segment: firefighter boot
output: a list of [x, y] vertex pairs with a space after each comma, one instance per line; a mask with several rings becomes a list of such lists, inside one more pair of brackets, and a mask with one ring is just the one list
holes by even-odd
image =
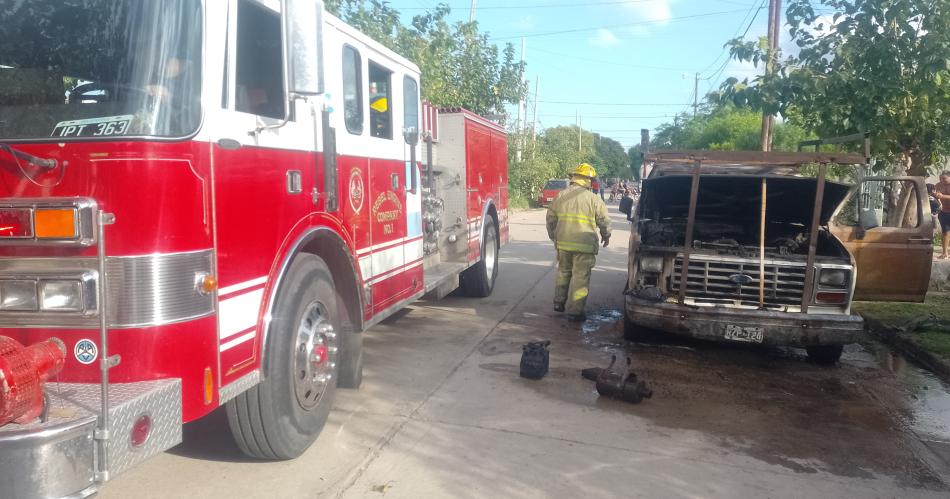
[[563, 251], [557, 251], [557, 261], [558, 267], [556, 276], [554, 300], [553, 308], [555, 312], [565, 312], [565, 302], [567, 301], [573, 263], [572, 253]]
[[586, 319], [585, 312], [586, 300], [589, 293], [589, 283], [593, 266], [595, 261], [595, 255], [587, 253], [572, 253], [572, 266], [570, 283], [569, 288], [569, 298], [566, 305], [566, 310], [569, 320], [574, 321], [582, 321]]

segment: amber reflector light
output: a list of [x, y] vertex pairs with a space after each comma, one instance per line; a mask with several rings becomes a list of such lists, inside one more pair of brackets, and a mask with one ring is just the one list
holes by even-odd
[[820, 303], [831, 304], [844, 304], [847, 299], [847, 293], [827, 292], [819, 292], [816, 296], [816, 301]]
[[37, 209], [35, 213], [35, 229], [37, 238], [58, 239], [72, 239], [76, 237], [76, 217], [74, 209]]
[[0, 238], [30, 238], [33, 236], [30, 209], [26, 208], [22, 209], [14, 208], [5, 208], [0, 210]]

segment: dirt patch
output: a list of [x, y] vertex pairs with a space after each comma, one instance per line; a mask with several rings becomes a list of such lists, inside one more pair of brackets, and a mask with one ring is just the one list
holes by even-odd
[[[825, 472], [846, 477], [870, 478], [876, 475], [889, 475], [903, 485], [939, 490], [948, 489], [944, 481], [928, 466], [908, 425], [907, 401], [897, 377], [879, 368], [871, 354], [857, 344], [848, 347], [842, 364], [829, 368], [806, 363], [803, 351], [792, 349], [768, 349], [677, 340], [667, 344], [632, 344], [623, 340], [620, 323], [612, 323], [598, 329], [548, 327], [552, 356], [551, 377], [564, 377], [564, 383], [522, 382], [527, 387], [562, 401], [612, 411], [620, 411], [645, 418], [660, 428], [670, 430], [696, 430], [719, 440], [724, 447], [740, 450], [751, 457], [801, 473]], [[637, 406], [600, 398], [591, 383], [580, 379], [579, 369], [555, 366], [606, 366], [612, 354], [632, 356], [634, 371], [654, 389], [654, 397]], [[518, 327], [518, 334], [508, 335], [503, 342], [485, 344], [483, 354], [519, 351], [523, 335], [540, 332], [532, 328]], [[483, 364], [481, 368], [517, 373], [516, 365]]]

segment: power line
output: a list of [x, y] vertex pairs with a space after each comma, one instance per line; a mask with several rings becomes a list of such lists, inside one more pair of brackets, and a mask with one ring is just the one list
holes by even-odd
[[680, 72], [689, 70], [686, 68], [679, 68], [656, 66], [646, 65], [628, 64], [615, 61], [608, 61], [577, 56], [536, 48], [532, 51], [540, 52], [560, 57], [564, 57], [594, 63], [602, 64], [619, 67], [627, 67], [639, 69], [647, 69], [673, 71]]
[[[765, 0], [760, 3], [758, 9], [756, 9], [755, 4], [759, 0], [755, 0], [748, 11], [741, 20], [734, 35], [734, 39], [737, 36], [743, 25], [751, 14], [753, 17], [749, 24], [751, 26], [759, 12], [764, 8]], [[699, 72], [701, 73], [705, 73], [711, 68], [716, 65], [722, 56], [728, 52], [725, 45], [719, 54], [706, 68]], [[748, 27], [745, 32], [748, 33]], [[745, 34], [743, 34], [744, 39]]]
[[[551, 8], [574, 7], [606, 6], [628, 4], [645, 3], [657, 1], [658, 0], [614, 0], [612, 1], [606, 1], [583, 3], [540, 4], [492, 6], [480, 6], [477, 10], [498, 10]], [[399, 10], [431, 10], [438, 6], [430, 7], [393, 7]], [[461, 10], [469, 7], [458, 6], [456, 7], [449, 5], [450, 10]]]
[[[643, 116], [610, 115], [594, 115], [584, 114], [583, 117], [593, 119], [650, 119], [674, 117], [677, 116], [667, 114], [663, 115]], [[541, 113], [540, 115], [551, 118], [576, 118], [576, 115], [556, 114]]]
[[603, 26], [571, 29], [511, 36], [489, 38], [489, 41], [504, 40], [525, 37], [538, 37], [564, 34], [595, 31], [601, 29], [608, 29], [669, 22], [675, 22], [717, 16], [747, 11], [745, 9], [713, 12], [655, 20], [651, 20]]
[[549, 104], [561, 104], [582, 105], [605, 106], [678, 106], [682, 104], [680, 102], [672, 103], [624, 103], [602, 102], [590, 102], [568, 101], [557, 101], [540, 99], [539, 102]]

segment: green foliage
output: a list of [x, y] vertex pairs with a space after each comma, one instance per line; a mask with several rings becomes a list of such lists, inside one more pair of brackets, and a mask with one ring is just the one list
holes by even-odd
[[[533, 201], [546, 181], [553, 178], [565, 178], [581, 163], [590, 163], [598, 172], [598, 176], [602, 179], [618, 177], [632, 178], [627, 155], [620, 142], [580, 129], [580, 150], [578, 146], [579, 130], [577, 126], [560, 126], [547, 129], [536, 137], [532, 137], [530, 130], [523, 135], [509, 134], [509, 182], [511, 195], [520, 195]], [[522, 162], [516, 161], [514, 145], [521, 139], [525, 145]]]
[[519, 101], [528, 90], [521, 77], [524, 68], [521, 62], [516, 60], [514, 47], [508, 43], [500, 53], [497, 46], [489, 42], [487, 34], [479, 32], [477, 23], [458, 22], [450, 25], [446, 19], [450, 11], [449, 5], [443, 3], [424, 13], [413, 17], [409, 26], [402, 25], [398, 11], [382, 0], [327, 0], [326, 5], [328, 11], [418, 65], [421, 71], [421, 88], [423, 98], [438, 106], [461, 106], [481, 115], [496, 116], [504, 123], [506, 115], [505, 106]]
[[[660, 126], [651, 141], [651, 147], [658, 150], [665, 149], [753, 150], [758, 150], [760, 146], [760, 139], [762, 115], [748, 107], [740, 108], [727, 103], [703, 112], [695, 117], [682, 113], [673, 124], [667, 123]], [[799, 142], [810, 138], [807, 132], [801, 127], [789, 122], [775, 123], [773, 150], [795, 151]]]
[[[871, 134], [874, 154], [897, 160], [913, 174], [927, 174], [927, 167], [946, 155], [950, 146], [950, 47], [950, 2], [907, 0], [790, 0], [787, 11], [788, 32], [800, 50], [798, 54], [781, 59], [778, 54], [770, 54], [764, 44], [734, 39], [729, 44], [733, 58], [754, 63], [775, 60], [775, 72], [742, 82], [730, 77], [722, 86], [723, 96], [736, 104], [789, 116], [797, 114], [805, 127], [825, 137], [867, 132]], [[817, 2], [837, 12], [831, 18], [814, 10]]]
[[643, 159], [640, 145], [638, 144], [629, 149], [627, 153], [629, 161], [629, 165], [631, 177], [635, 180], [639, 180], [643, 162]]

